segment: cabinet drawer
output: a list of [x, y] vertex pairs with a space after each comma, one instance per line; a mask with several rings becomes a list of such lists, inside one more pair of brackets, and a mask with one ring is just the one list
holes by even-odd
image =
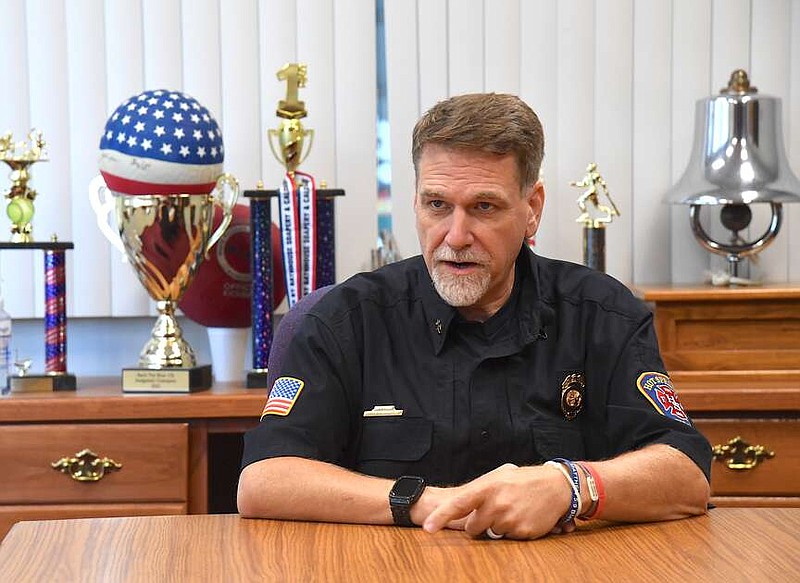
[[[188, 424], [155, 424], [131, 423], [127, 424], [14, 425], [0, 427], [0, 466], [3, 470], [3, 486], [0, 490], [0, 504], [51, 503], [156, 502], [186, 502], [188, 489]], [[78, 481], [69, 474], [53, 468], [52, 464], [64, 458], [73, 457], [84, 449], [90, 450], [100, 458], [107, 458], [121, 465], [120, 469], [106, 470], [98, 481]], [[73, 470], [80, 464], [72, 463]]]
[[[713, 446], [723, 446], [738, 437], [751, 446], [763, 446], [767, 451], [774, 452], [774, 457], [764, 459], [750, 469], [731, 469], [728, 465], [728, 458], [716, 457], [712, 463], [712, 493], [716, 496], [796, 496], [800, 494], [800, 419], [695, 419], [696, 426], [706, 437]], [[751, 456], [740, 456], [740, 461], [753, 458]]]

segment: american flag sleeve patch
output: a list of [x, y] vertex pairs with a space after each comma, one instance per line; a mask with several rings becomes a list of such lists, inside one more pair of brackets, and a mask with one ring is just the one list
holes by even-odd
[[304, 386], [304, 382], [299, 379], [291, 377], [279, 377], [274, 383], [269, 395], [261, 416], [262, 420], [268, 414], [284, 416], [288, 415], [298, 398]]

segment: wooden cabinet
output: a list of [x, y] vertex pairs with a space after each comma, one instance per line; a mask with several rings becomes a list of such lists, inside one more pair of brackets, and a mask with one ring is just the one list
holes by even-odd
[[763, 505], [800, 506], [800, 286], [766, 286], [754, 288], [672, 287], [640, 288], [637, 293], [654, 309], [656, 330], [664, 361], [684, 405], [716, 451], [712, 468], [712, 490], [714, 502], [720, 505]]
[[233, 512], [242, 432], [256, 424], [265, 399], [264, 390], [249, 390], [223, 384], [211, 390], [192, 394], [123, 394], [116, 379], [79, 379], [78, 391], [46, 393], [13, 394], [0, 399], [0, 537], [18, 520], [221, 512]]

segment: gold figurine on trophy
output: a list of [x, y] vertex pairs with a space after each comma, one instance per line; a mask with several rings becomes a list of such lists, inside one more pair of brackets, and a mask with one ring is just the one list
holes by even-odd
[[[589, 267], [605, 272], [605, 228], [612, 220], [614, 216], [620, 216], [619, 211], [612, 199], [604, 179], [598, 170], [597, 164], [593, 162], [586, 167], [586, 175], [579, 181], [571, 181], [569, 185], [585, 189], [576, 201], [582, 214], [575, 220], [583, 225], [583, 263]], [[603, 204], [600, 199], [601, 192], [608, 204]]]
[[5, 191], [4, 195], [9, 201], [7, 207], [7, 214], [12, 223], [11, 230], [11, 242], [20, 243], [28, 243], [33, 241], [32, 228], [31, 222], [34, 215], [34, 206], [33, 202], [37, 194], [35, 190], [28, 187], [30, 176], [29, 168], [33, 163], [49, 160], [45, 148], [46, 144], [41, 131], [33, 129], [28, 134], [29, 141], [14, 142], [12, 133], [8, 132], [0, 138], [0, 159], [8, 165], [12, 171], [10, 177], [12, 184], [11, 188]]
[[[601, 228], [612, 221], [613, 217], [620, 214], [615, 204], [611, 198], [605, 180], [598, 171], [597, 164], [593, 162], [586, 167], [586, 175], [579, 181], [572, 181], [569, 185], [586, 189], [576, 201], [582, 213], [575, 221], [593, 228]], [[609, 204], [605, 205], [600, 202], [600, 188]], [[590, 212], [587, 206], [588, 201], [594, 209]]]
[[[290, 63], [283, 66], [277, 73], [278, 80], [287, 82], [286, 98], [279, 101], [276, 113], [281, 119], [278, 129], [268, 129], [269, 144], [275, 158], [286, 168], [288, 173], [293, 174], [310, 152], [314, 134], [313, 130], [304, 128], [300, 119], [307, 116], [304, 102], [299, 100], [299, 88], [305, 87], [307, 80], [307, 64]], [[304, 146], [306, 137], [308, 142], [304, 153]], [[273, 140], [278, 141], [278, 148], [274, 145]]]

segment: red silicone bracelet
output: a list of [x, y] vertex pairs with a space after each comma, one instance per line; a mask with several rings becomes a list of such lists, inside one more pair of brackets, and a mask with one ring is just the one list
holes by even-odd
[[606, 494], [603, 482], [599, 475], [593, 466], [586, 462], [577, 462], [581, 467], [589, 473], [594, 480], [597, 489], [598, 497], [597, 505], [591, 511], [580, 518], [587, 520], [600, 517], [605, 503]]

